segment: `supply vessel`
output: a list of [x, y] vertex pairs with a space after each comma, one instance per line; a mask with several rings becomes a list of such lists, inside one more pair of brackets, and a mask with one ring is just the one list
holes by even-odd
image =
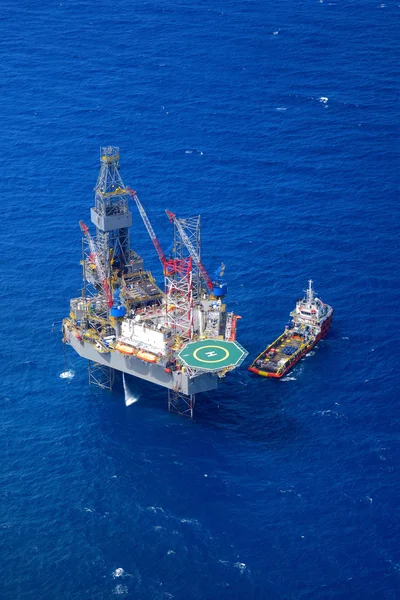
[[280, 378], [284, 375], [327, 334], [332, 320], [333, 308], [316, 297], [312, 285], [312, 280], [308, 280], [309, 285], [304, 298], [297, 300], [295, 309], [290, 313], [291, 319], [285, 327], [285, 331], [254, 360], [248, 370], [256, 374], [266, 377]]
[[[112, 390], [116, 372], [121, 372], [168, 388], [168, 410], [192, 417], [196, 394], [217, 388], [219, 380], [242, 363], [248, 353], [236, 339], [236, 329], [239, 316], [227, 310], [225, 299], [227, 292], [223, 263], [211, 277], [201, 260], [200, 229], [200, 216], [179, 219], [173, 212], [166, 211], [168, 219], [173, 226], [171, 252], [164, 253], [146, 212], [135, 191], [124, 184], [120, 174], [119, 147], [108, 146], [100, 149], [100, 170], [95, 188], [95, 200], [91, 212], [91, 220], [96, 229], [95, 236], [91, 234], [88, 226], [81, 220], [83, 289], [81, 295], [70, 300], [70, 315], [63, 320], [63, 341], [88, 361], [90, 383]], [[152, 273], [145, 269], [143, 258], [130, 246], [132, 219], [131, 205], [137, 208], [160, 261], [164, 279], [162, 288], [158, 286]], [[134, 234], [137, 238], [141, 234], [135, 226]]]

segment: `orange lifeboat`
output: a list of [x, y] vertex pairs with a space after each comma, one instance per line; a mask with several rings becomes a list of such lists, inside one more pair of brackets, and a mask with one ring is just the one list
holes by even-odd
[[118, 342], [115, 347], [115, 349], [119, 351], [121, 353], [129, 355], [133, 355], [135, 352], [135, 348], [126, 344], [122, 343], [123, 342]]
[[139, 350], [137, 353], [137, 357], [145, 361], [146, 362], [153, 363], [157, 362], [157, 357], [153, 354], [149, 352], [143, 350]]

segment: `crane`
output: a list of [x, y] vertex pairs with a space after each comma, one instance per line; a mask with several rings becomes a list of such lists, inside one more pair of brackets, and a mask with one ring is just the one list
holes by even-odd
[[87, 226], [81, 221], [79, 221], [80, 227], [85, 237], [87, 238], [91, 254], [92, 259], [96, 267], [97, 273], [100, 279], [107, 301], [109, 307], [111, 308], [113, 304], [113, 300], [111, 292], [110, 287], [104, 268], [102, 264], [99, 256], [93, 239], [91, 235]]
[[164, 269], [166, 268], [167, 260], [155, 233], [148, 217], [136, 193], [133, 189], [128, 189], [129, 193], [131, 197], [135, 202], [143, 221], [146, 228], [155, 248], [158, 256], [162, 264]]
[[172, 223], [176, 226], [185, 245], [198, 269], [207, 287], [211, 291], [213, 291], [213, 284], [211, 279], [202, 263], [199, 255], [195, 248], [191, 242], [178, 218], [177, 218], [175, 214], [167, 210], [166, 209], [166, 213], [171, 223]]

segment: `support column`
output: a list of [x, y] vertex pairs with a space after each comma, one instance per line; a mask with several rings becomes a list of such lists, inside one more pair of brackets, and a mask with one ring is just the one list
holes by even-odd
[[101, 364], [94, 361], [88, 360], [88, 364], [89, 384], [94, 385], [103, 389], [112, 390], [115, 379], [115, 370], [112, 368]]
[[187, 395], [181, 392], [174, 390], [168, 389], [168, 411], [176, 413], [180, 415], [189, 417], [189, 418], [193, 419], [194, 408], [195, 402], [195, 395]]

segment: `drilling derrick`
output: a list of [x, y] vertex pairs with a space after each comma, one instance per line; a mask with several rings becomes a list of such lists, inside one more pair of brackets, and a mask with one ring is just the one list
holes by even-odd
[[130, 261], [129, 229], [132, 224], [132, 214], [128, 206], [129, 192], [125, 187], [119, 172], [119, 147], [105, 147], [100, 149], [100, 160], [101, 166], [95, 189], [95, 205], [91, 210], [91, 219], [96, 228], [96, 236], [97, 248], [103, 264], [107, 268], [106, 276], [111, 277], [110, 267], [123, 271]]
[[[112, 390], [116, 372], [121, 372], [168, 388], [168, 410], [192, 417], [196, 394], [217, 388], [219, 379], [242, 363], [247, 353], [236, 341], [236, 328], [232, 326], [234, 315], [227, 312], [222, 300], [226, 293], [226, 283], [210, 279], [200, 259], [200, 218], [177, 219], [173, 213], [167, 213], [174, 225], [173, 255], [165, 255], [144, 208], [135, 192], [125, 187], [119, 172], [119, 148], [105, 147], [100, 150], [100, 171], [95, 188], [95, 205], [91, 210], [91, 219], [96, 228], [96, 236], [91, 235], [87, 226], [81, 220], [80, 224], [83, 235], [83, 276], [84, 284], [81, 297], [70, 299], [70, 316], [63, 321], [63, 341], [68, 344], [81, 356], [88, 359], [90, 383]], [[144, 269], [143, 260], [130, 246], [129, 231], [133, 217], [128, 205], [129, 197], [134, 201], [162, 265], [164, 278], [164, 292], [158, 287], [152, 274]]]

